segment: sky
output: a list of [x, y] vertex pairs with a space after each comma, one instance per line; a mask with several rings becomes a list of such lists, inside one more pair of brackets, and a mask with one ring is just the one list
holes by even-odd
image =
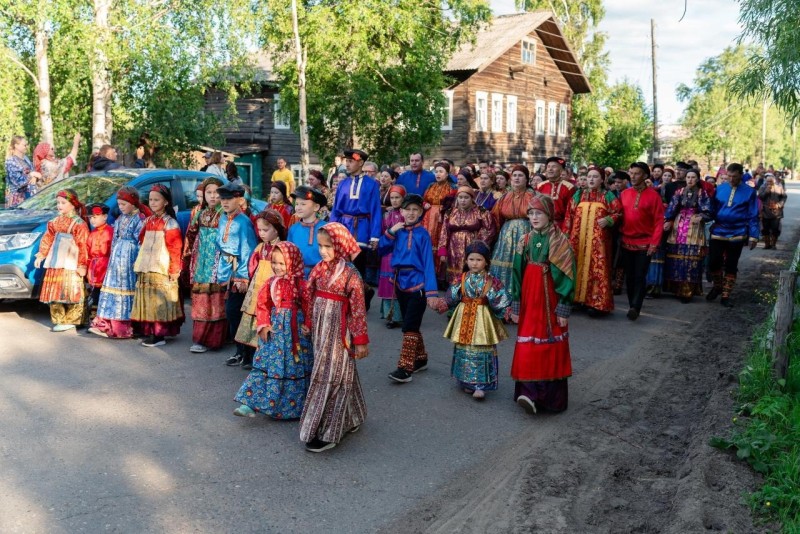
[[[726, 47], [734, 43], [740, 32], [738, 3], [733, 0], [685, 0], [648, 0], [604, 0], [606, 14], [599, 29], [607, 34], [606, 49], [609, 53], [610, 61], [609, 84], [627, 78], [641, 87], [648, 105], [652, 104], [652, 82], [650, 20], [655, 19], [659, 125], [676, 124], [685, 106], [676, 99], [676, 88], [681, 82], [691, 85], [696, 69], [705, 59], [718, 55]], [[514, 0], [489, 0], [495, 15], [515, 13]], [[684, 11], [684, 4], [687, 10], [683, 20], [679, 21]]]

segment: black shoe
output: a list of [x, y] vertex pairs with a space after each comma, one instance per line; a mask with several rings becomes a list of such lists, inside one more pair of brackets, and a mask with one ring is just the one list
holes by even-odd
[[692, 299], [692, 297], [680, 297], [680, 301], [681, 303], [686, 304], [691, 303]]
[[724, 307], [729, 308], [733, 308], [734, 306], [729, 297], [723, 297], [720, 302]]
[[396, 370], [388, 375], [389, 378], [399, 383], [404, 383], [411, 382], [412, 378], [411, 373], [401, 368], [397, 368]]
[[252, 361], [243, 360], [241, 364], [242, 369], [248, 371], [252, 370], [253, 368]]
[[367, 289], [365, 291], [365, 305], [366, 311], [369, 311], [371, 303], [371, 301], [374, 297], [375, 291], [372, 287], [368, 286], [367, 285]]
[[716, 299], [721, 293], [721, 289], [716, 288], [712, 288], [706, 296], [706, 300], [708, 301], [712, 301]]
[[243, 361], [243, 357], [241, 354], [237, 353], [225, 360], [225, 365], [230, 366], [239, 366], [241, 365]]
[[142, 342], [141, 345], [148, 347], [153, 347], [162, 346], [166, 344], [164, 337], [160, 336], [156, 336], [150, 335], [145, 338]]
[[314, 453], [318, 453], [334, 448], [337, 444], [334, 442], [326, 442], [316, 438], [306, 444], [306, 450]]
[[393, 329], [398, 327], [399, 325], [399, 323], [394, 321], [390, 321], [386, 323], [386, 328], [389, 329]]
[[599, 317], [601, 313], [600, 311], [594, 308], [588, 307], [586, 309], [586, 313], [589, 317], [594, 318]]
[[640, 312], [634, 308], [631, 308], [627, 313], [627, 318], [632, 321], [634, 321], [638, 319]]
[[413, 373], [415, 373], [426, 370], [428, 367], [428, 361], [426, 360], [419, 360], [414, 363], [414, 368]]

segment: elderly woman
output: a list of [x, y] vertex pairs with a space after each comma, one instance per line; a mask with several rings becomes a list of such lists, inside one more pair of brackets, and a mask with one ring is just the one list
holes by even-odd
[[586, 176], [587, 188], [578, 189], [568, 204], [565, 223], [565, 232], [568, 236], [576, 257], [577, 269], [574, 302], [585, 306], [588, 314], [592, 317], [613, 311], [614, 307], [611, 279], [612, 253], [612, 230], [622, 219], [622, 206], [618, 198], [611, 192], [603, 189], [603, 172], [599, 167], [590, 166]]
[[[518, 245], [531, 228], [527, 215], [528, 206], [535, 194], [528, 189], [529, 171], [525, 165], [517, 165], [512, 169], [511, 178], [511, 190], [504, 195], [494, 206], [492, 213], [500, 229], [491, 262], [490, 273], [501, 281], [506, 288], [511, 285], [514, 255]], [[518, 314], [519, 300], [515, 299], [512, 303], [512, 311]]]
[[41, 179], [41, 173], [35, 171], [31, 162], [27, 156], [28, 148], [28, 143], [24, 136], [13, 136], [9, 148], [5, 163], [6, 169], [6, 184], [5, 208], [12, 208], [37, 192], [37, 182]]
[[33, 152], [33, 162], [34, 170], [41, 173], [41, 179], [37, 181], [37, 188], [43, 187], [51, 183], [57, 182], [67, 177], [70, 170], [76, 161], [81, 137], [79, 133], [76, 133], [73, 139], [73, 144], [70, 152], [64, 159], [57, 159], [55, 154], [54, 147], [47, 143], [39, 143], [35, 148]]
[[765, 245], [765, 249], [774, 249], [781, 232], [781, 221], [783, 217], [784, 207], [787, 197], [786, 193], [782, 184], [778, 183], [774, 175], [766, 173], [764, 183], [758, 191], [758, 196], [761, 202], [761, 210], [762, 232]]
[[669, 234], [666, 241], [665, 276], [664, 290], [675, 294], [685, 303], [690, 302], [693, 295], [702, 295], [702, 278], [703, 264], [707, 251], [707, 239], [704, 229], [705, 223], [711, 219], [711, 201], [708, 195], [700, 185], [700, 174], [693, 169], [686, 172], [686, 186], [676, 191], [665, 212], [664, 232]]

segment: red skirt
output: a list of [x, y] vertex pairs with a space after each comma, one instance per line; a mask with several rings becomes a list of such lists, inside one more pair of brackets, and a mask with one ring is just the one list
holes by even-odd
[[564, 379], [572, 375], [572, 371], [567, 328], [562, 328], [558, 324], [555, 312], [558, 301], [554, 286], [549, 264], [529, 263], [523, 277], [518, 331], [511, 371], [512, 378], [516, 381], [535, 381]]

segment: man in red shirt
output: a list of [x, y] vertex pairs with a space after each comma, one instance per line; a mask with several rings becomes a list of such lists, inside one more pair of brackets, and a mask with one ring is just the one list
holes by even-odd
[[654, 188], [646, 186], [645, 181], [650, 175], [649, 165], [642, 162], [635, 162], [630, 167], [628, 172], [631, 182], [631, 187], [621, 192], [620, 198], [623, 208], [621, 235], [622, 259], [627, 285], [627, 292], [629, 304], [628, 319], [635, 321], [639, 316], [646, 291], [646, 279], [651, 257], [657, 250], [660, 244], [663, 232], [664, 216], [664, 206], [660, 195]]
[[546, 160], [545, 173], [547, 181], [540, 183], [538, 187], [538, 193], [551, 197], [554, 204], [554, 215], [553, 219], [557, 226], [563, 231], [566, 212], [569, 201], [575, 191], [575, 186], [568, 181], [562, 179], [562, 172], [564, 171], [566, 163], [564, 159], [559, 157], [551, 157]]

